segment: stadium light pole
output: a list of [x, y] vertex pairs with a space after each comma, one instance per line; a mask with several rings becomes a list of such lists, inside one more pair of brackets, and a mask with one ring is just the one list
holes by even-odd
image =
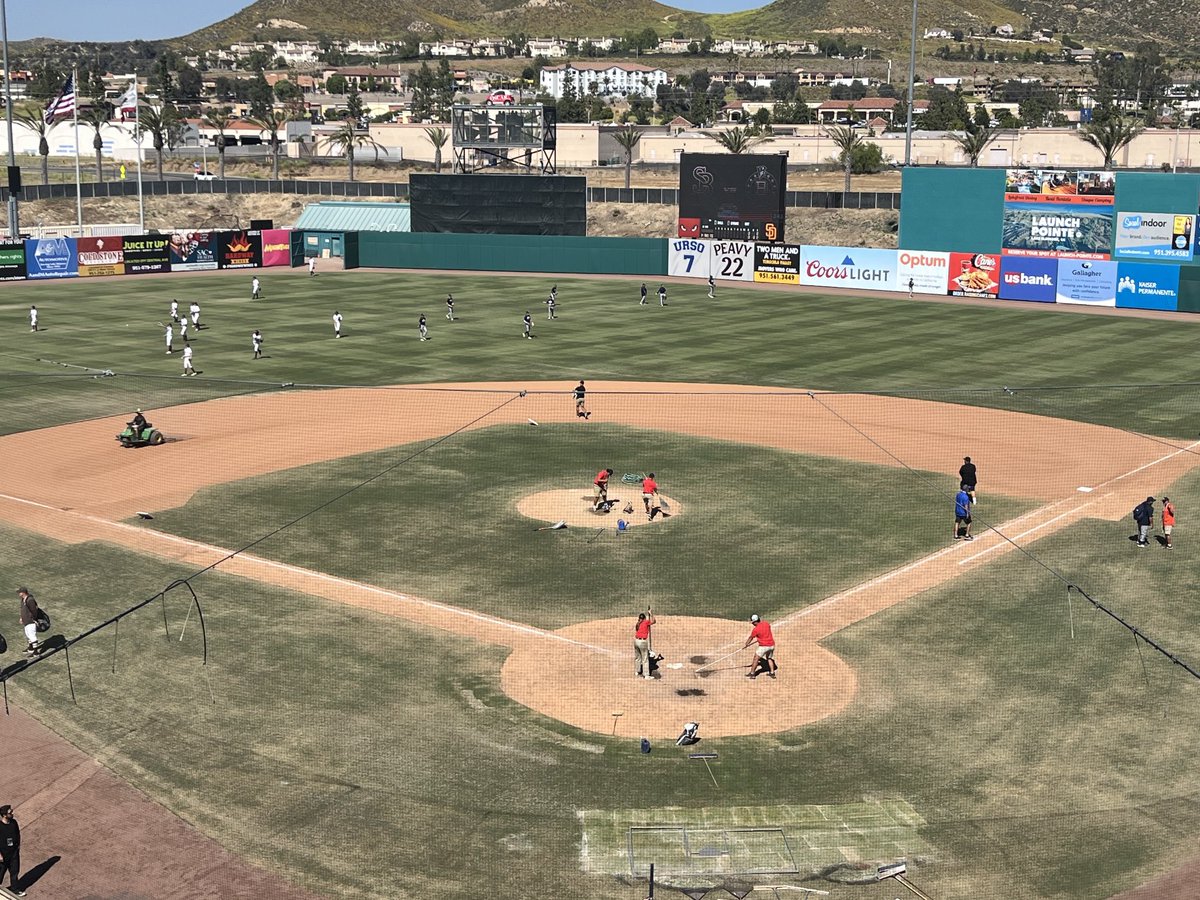
[[0, 0], [0, 39], [3, 48], [4, 84], [7, 131], [9, 178], [8, 218], [10, 237], [14, 240], [19, 239], [18, 201], [11, 187], [11, 174], [16, 166], [13, 132], [13, 121], [11, 83], [11, 72], [9, 62], [9, 53], [6, 8], [6, 0]]
[[912, 0], [912, 13], [910, 39], [910, 52], [907, 97], [905, 154], [904, 167], [911, 166], [912, 148], [913, 113], [917, 31], [918, 19], [918, 0]]

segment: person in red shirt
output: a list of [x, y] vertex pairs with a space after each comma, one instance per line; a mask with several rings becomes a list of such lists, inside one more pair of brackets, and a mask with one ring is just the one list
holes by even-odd
[[601, 503], [607, 503], [607, 495], [608, 481], [614, 470], [610, 468], [605, 468], [598, 472], [594, 481], [594, 496], [593, 511], [598, 511]]
[[649, 520], [653, 519], [654, 513], [657, 509], [657, 497], [658, 487], [656, 482], [654, 473], [650, 473], [643, 479], [642, 486], [642, 498], [645, 506], [645, 510]]
[[754, 643], [758, 644], [755, 652], [756, 656], [752, 669], [747, 675], [752, 679], [756, 678], [760, 671], [765, 671], [772, 679], [776, 677], [777, 666], [774, 660], [775, 643], [770, 625], [756, 614], [751, 616], [752, 630], [743, 647], [748, 647]]
[[1163, 505], [1161, 512], [1161, 519], [1166, 549], [1173, 549], [1172, 538], [1172, 533], [1175, 522], [1175, 509], [1169, 498], [1164, 496], [1162, 499]]
[[649, 609], [645, 613], [639, 613], [635, 628], [635, 637], [634, 641], [635, 657], [637, 661], [636, 674], [648, 680], [652, 680], [650, 655], [651, 626], [656, 622]]

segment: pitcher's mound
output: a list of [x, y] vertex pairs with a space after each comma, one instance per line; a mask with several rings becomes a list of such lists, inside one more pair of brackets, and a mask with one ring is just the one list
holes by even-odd
[[[631, 527], [652, 524], [648, 521], [640, 490], [637, 486], [622, 483], [609, 486], [608, 501], [614, 501], [608, 513], [592, 512], [593, 498], [591, 487], [546, 491], [526, 496], [517, 503], [518, 512], [530, 518], [548, 523], [555, 523], [561, 520], [574, 527], [616, 527], [617, 519], [623, 519]], [[681, 515], [682, 505], [672, 498], [660, 494], [670, 508], [670, 512], [655, 514], [653, 525]], [[632, 503], [632, 512], [627, 514], [624, 510]]]

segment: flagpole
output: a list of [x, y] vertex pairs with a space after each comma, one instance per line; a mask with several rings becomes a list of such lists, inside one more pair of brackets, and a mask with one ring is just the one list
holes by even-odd
[[79, 237], [83, 237], [83, 221], [79, 146], [78, 113], [79, 99], [80, 95], [78, 77], [78, 70], [76, 65], [73, 69], [73, 84], [75, 91], [75, 101], [73, 105], [73, 117], [75, 152], [75, 167], [77, 202], [77, 222], [79, 230]]
[[133, 89], [135, 108], [135, 130], [137, 149], [137, 174], [139, 217], [139, 226], [142, 233], [146, 232], [142, 174], [142, 135], [140, 131], [140, 103], [138, 97], [138, 90], [137, 73], [134, 69]]

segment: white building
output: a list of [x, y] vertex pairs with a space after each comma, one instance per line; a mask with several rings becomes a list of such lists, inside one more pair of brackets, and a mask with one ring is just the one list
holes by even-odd
[[593, 92], [601, 96], [628, 96], [633, 95], [654, 96], [658, 86], [667, 84], [669, 80], [667, 73], [662, 69], [638, 64], [616, 64], [605, 61], [575, 61], [563, 65], [543, 67], [540, 77], [542, 90], [557, 99], [563, 96], [564, 84], [570, 79], [579, 97]]
[[571, 46], [565, 41], [554, 38], [532, 38], [527, 41], [528, 55], [532, 57], [541, 56], [549, 58], [566, 58]]
[[713, 46], [713, 52], [720, 54], [732, 54], [740, 56], [747, 56], [764, 52], [768, 48], [765, 42], [755, 39], [727, 39], [716, 42]]
[[429, 43], [423, 42], [419, 44], [419, 51], [421, 55], [429, 55], [433, 57], [468, 57], [472, 55], [473, 46], [472, 42], [464, 40], [458, 40], [447, 42], [441, 41]]
[[660, 40], [655, 52], [666, 54], [685, 54], [689, 52], [689, 47], [693, 42], [685, 38], [668, 38]]

